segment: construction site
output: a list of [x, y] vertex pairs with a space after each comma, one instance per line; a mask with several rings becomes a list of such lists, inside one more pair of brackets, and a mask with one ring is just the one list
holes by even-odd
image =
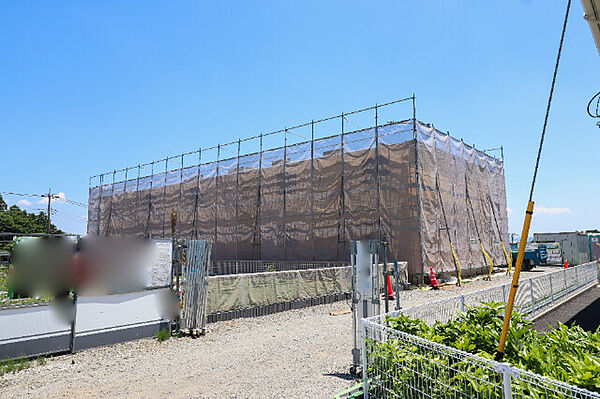
[[[349, 262], [350, 241], [387, 238], [389, 260], [407, 261], [410, 282], [422, 284], [432, 266], [436, 273], [448, 275], [486, 273], [493, 267], [508, 264], [508, 229], [503, 161], [416, 119], [415, 96], [292, 127], [170, 157], [164, 159], [95, 176], [90, 181], [88, 234], [112, 236], [133, 236], [164, 239], [173, 236], [213, 241], [212, 261], [235, 265], [233, 272], [248, 272], [248, 261], [275, 262]], [[349, 121], [358, 115], [372, 120], [372, 127], [355, 130], [348, 129]], [[392, 106], [395, 112], [386, 115], [400, 121], [381, 124], [380, 114]], [[175, 211], [179, 214], [176, 229], [172, 233], [170, 214]], [[259, 151], [248, 153], [241, 152], [242, 145]], [[323, 137], [315, 137], [315, 130], [321, 130]], [[306, 136], [310, 140], [297, 142]]]
[[[161, 8], [148, 13], [148, 29], [158, 36], [134, 41], [130, 30], [119, 30], [94, 47], [101, 54], [131, 40], [132, 76], [119, 77], [113, 114], [75, 95], [86, 118], [99, 113], [98, 136], [90, 139], [76, 126], [77, 146], [67, 153], [86, 152], [86, 175], [113, 168], [90, 177], [75, 199], [67, 189], [30, 190], [16, 181], [0, 192], [0, 397], [91, 397], [417, 399], [600, 399], [600, 230], [591, 214], [598, 188], [590, 183], [595, 169], [574, 172], [599, 141], [586, 138], [574, 121], [570, 96], [557, 105], [565, 122], [550, 115], [572, 0], [566, 0], [566, 9], [541, 3], [498, 6], [492, 19], [488, 7], [378, 4], [372, 9], [347, 3], [305, 27], [272, 4], [263, 11], [259, 2], [239, 13], [186, 6], [174, 17]], [[584, 16], [600, 55], [600, 0], [581, 0]], [[547, 58], [546, 39], [562, 20], [557, 57]], [[328, 35], [339, 16], [344, 48], [337, 54]], [[530, 120], [541, 98], [547, 102], [540, 136]], [[532, 95], [549, 80], [536, 74], [554, 66], [549, 95]], [[600, 119], [600, 91], [587, 104], [588, 115]], [[541, 162], [548, 125], [552, 125], [546, 147], [565, 146]], [[90, 72], [112, 75], [112, 65], [96, 62]], [[587, 87], [590, 77], [575, 76], [567, 89]], [[169, 89], [162, 92], [137, 77], [146, 74]], [[68, 215], [82, 230], [68, 230], [60, 218]], [[173, 20], [168, 34], [151, 18]], [[537, 195], [547, 202], [533, 203], [538, 176], [544, 187]], [[425, 95], [402, 93], [407, 81]], [[398, 45], [398, 15], [403, 16], [403, 37]], [[80, 171], [70, 171], [60, 184], [68, 185]], [[306, 21], [315, 15], [288, 5]], [[186, 61], [199, 55], [196, 66], [186, 72]], [[202, 46], [191, 48], [189, 37], [200, 37]], [[162, 51], [142, 54], [150, 42]], [[586, 72], [579, 58], [569, 66]], [[348, 63], [356, 45], [361, 56]], [[163, 62], [177, 72], [168, 78]], [[148, 105], [128, 94], [138, 91]], [[538, 27], [522, 28], [535, 17]], [[455, 24], [463, 39], [453, 40]], [[378, 43], [393, 35], [392, 45]], [[157, 92], [151, 101], [144, 90]], [[365, 101], [383, 101], [361, 108]], [[179, 98], [187, 89], [194, 95]]]

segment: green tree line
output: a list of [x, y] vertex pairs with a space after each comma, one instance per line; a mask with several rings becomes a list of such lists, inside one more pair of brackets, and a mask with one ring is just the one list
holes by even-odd
[[[46, 233], [48, 225], [48, 216], [45, 212], [33, 213], [21, 209], [16, 205], [8, 206], [0, 194], [0, 232], [5, 233], [31, 234], [34, 233]], [[0, 237], [0, 250], [6, 250], [11, 249], [13, 236], [9, 235]], [[57, 234], [65, 233], [51, 223], [50, 226], [50, 233]]]

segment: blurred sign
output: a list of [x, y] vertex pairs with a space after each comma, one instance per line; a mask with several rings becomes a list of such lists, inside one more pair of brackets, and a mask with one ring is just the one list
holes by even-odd
[[153, 240], [155, 249], [154, 256], [151, 268], [149, 272], [148, 285], [150, 287], [155, 287], [166, 286], [170, 284], [171, 278], [172, 256], [172, 241], [168, 239], [163, 240]]

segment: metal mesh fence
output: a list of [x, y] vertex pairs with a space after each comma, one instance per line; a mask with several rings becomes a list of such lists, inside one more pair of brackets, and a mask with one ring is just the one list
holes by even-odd
[[[411, 97], [393, 102], [206, 149], [199, 150], [93, 177], [90, 183], [88, 233], [104, 235], [132, 235], [156, 238], [171, 236], [170, 213], [177, 208], [178, 214], [176, 233], [178, 237], [213, 241], [213, 260], [222, 261], [258, 260], [281, 261], [348, 261], [350, 240], [375, 239], [387, 235], [390, 259], [408, 261], [410, 277], [421, 276], [432, 266], [439, 272], [455, 272], [448, 234], [464, 270], [486, 267], [479, 240], [496, 264], [506, 264], [500, 243], [508, 241], [503, 162], [416, 119], [415, 98]], [[410, 104], [412, 99], [412, 118], [399, 122], [380, 123], [382, 110], [393, 104]], [[366, 113], [374, 112], [369, 128], [347, 131], [347, 122]], [[323, 138], [315, 137], [315, 130], [322, 124], [331, 129], [331, 123], [339, 123], [340, 133]], [[447, 234], [440, 212], [443, 203], [448, 222]], [[472, 210], [466, 205], [467, 194], [472, 200]], [[493, 217], [497, 218], [499, 228], [494, 227]]]
[[[508, 286], [500, 286], [362, 320], [363, 354], [363, 367], [366, 397], [379, 398], [577, 398], [600, 398], [599, 394], [501, 363], [474, 355], [387, 327], [385, 323], [386, 316], [395, 316], [400, 312], [431, 323], [450, 319], [466, 306], [492, 301], [502, 302], [508, 295]], [[532, 315], [545, 309], [596, 283], [598, 279], [598, 264], [594, 262], [526, 280], [520, 285], [516, 305], [518, 311]]]

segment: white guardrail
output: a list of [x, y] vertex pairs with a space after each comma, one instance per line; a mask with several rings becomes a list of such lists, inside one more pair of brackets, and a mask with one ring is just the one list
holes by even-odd
[[[387, 316], [396, 316], [400, 313], [422, 319], [429, 324], [439, 321], [446, 322], [467, 306], [473, 306], [491, 301], [506, 302], [511, 284], [506, 284], [369, 318], [362, 320], [363, 374], [365, 398], [526, 398], [600, 398], [599, 394], [502, 363], [487, 359], [387, 327], [385, 321]], [[533, 316], [573, 296], [597, 283], [599, 276], [599, 266], [597, 261], [520, 281], [515, 302], [515, 310]]]

